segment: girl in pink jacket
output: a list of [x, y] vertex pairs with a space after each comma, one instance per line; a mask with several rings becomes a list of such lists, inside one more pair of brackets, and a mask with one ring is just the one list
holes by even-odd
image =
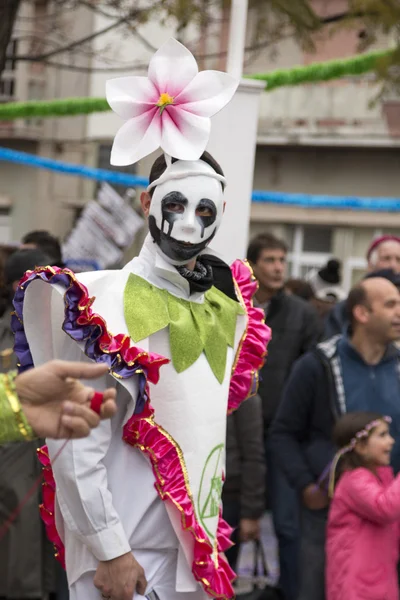
[[334, 441], [339, 449], [331, 467], [330, 492], [334, 491], [328, 519], [326, 547], [326, 590], [327, 600], [399, 600], [397, 565], [399, 557], [400, 527], [400, 473], [395, 479], [389, 462], [394, 441], [389, 432], [390, 418], [371, 412], [353, 412], [345, 415], [338, 422], [334, 431]]

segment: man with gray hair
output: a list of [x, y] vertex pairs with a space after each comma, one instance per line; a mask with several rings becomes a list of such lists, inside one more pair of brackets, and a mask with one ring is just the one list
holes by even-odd
[[393, 235], [383, 235], [373, 240], [370, 245], [367, 251], [368, 271], [371, 272], [380, 269], [391, 269], [396, 273], [400, 273], [400, 237]]

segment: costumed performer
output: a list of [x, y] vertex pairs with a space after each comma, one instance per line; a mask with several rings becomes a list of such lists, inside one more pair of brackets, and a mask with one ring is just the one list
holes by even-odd
[[104, 421], [87, 439], [70, 441], [51, 469], [51, 461], [61, 444], [52, 440], [40, 456], [46, 470], [45, 498], [42, 513], [61, 562], [65, 560], [71, 600], [96, 600], [100, 597], [122, 600], [153, 598], [176, 600], [230, 599], [235, 595], [231, 583], [234, 576], [222, 552], [229, 546], [229, 526], [222, 520], [220, 501], [223, 476], [226, 415], [256, 391], [258, 371], [263, 363], [270, 334], [260, 311], [251, 305], [256, 283], [247, 264], [238, 261], [230, 268], [208, 248], [223, 219], [225, 179], [221, 167], [205, 150], [210, 134], [210, 117], [230, 101], [239, 83], [223, 72], [199, 71], [193, 55], [172, 38], [151, 59], [147, 77], [124, 77], [107, 82], [107, 98], [111, 108], [125, 120], [113, 143], [111, 164], [129, 165], [161, 147], [164, 153], [155, 161], [150, 174], [150, 185], [140, 198], [149, 222], [149, 234], [139, 255], [121, 270], [74, 275], [67, 269], [41, 268], [26, 276], [16, 294], [16, 349], [23, 369], [55, 357], [70, 360], [91, 360], [108, 363], [110, 374], [102, 386], [109, 386], [111, 377], [116, 381], [118, 413], [109, 421]]

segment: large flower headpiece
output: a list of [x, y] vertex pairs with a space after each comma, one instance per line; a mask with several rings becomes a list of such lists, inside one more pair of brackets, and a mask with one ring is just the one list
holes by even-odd
[[199, 159], [206, 147], [210, 133], [210, 117], [220, 111], [233, 97], [239, 82], [226, 73], [212, 70], [199, 72], [196, 60], [188, 49], [174, 39], [170, 39], [155, 53], [150, 62], [148, 70], [148, 77], [136, 76], [118, 78], [107, 81], [106, 88], [106, 97], [111, 108], [126, 121], [116, 134], [111, 154], [111, 164], [120, 166], [132, 164], [156, 150], [160, 148], [168, 155], [178, 159], [191, 161]]

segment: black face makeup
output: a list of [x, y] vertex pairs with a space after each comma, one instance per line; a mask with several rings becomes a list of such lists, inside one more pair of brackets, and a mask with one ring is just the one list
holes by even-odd
[[[180, 191], [172, 191], [164, 196], [161, 201], [161, 228], [159, 229], [153, 216], [149, 216], [149, 227], [152, 237], [159, 246], [164, 254], [173, 260], [178, 261], [189, 261], [200, 253], [208, 244], [214, 236], [216, 231], [215, 227], [209, 238], [204, 240], [205, 230], [215, 222], [217, 215], [217, 209], [215, 204], [212, 200], [205, 198], [200, 200], [195, 208], [189, 206], [189, 201]], [[179, 240], [173, 237], [173, 230], [175, 225], [185, 226], [185, 222], [189, 222], [193, 223], [193, 209], [195, 214], [194, 219], [197, 224], [200, 228], [200, 236], [203, 241], [199, 243], [190, 243], [189, 241]], [[165, 224], [168, 223], [168, 229], [165, 233]]]
[[149, 225], [150, 232], [160, 251], [170, 263], [184, 265], [190, 261], [203, 251], [214, 237], [221, 223], [224, 208], [223, 191], [220, 181], [214, 179], [212, 169], [201, 161], [190, 163], [190, 167], [200, 175], [178, 176], [174, 181], [174, 171], [178, 174], [187, 165], [180, 161], [176, 161], [170, 168], [172, 178], [155, 187], [150, 206]]
[[177, 191], [173, 191], [166, 195], [161, 202], [162, 219], [161, 226], [161, 231], [164, 232], [164, 225], [166, 221], [169, 226], [167, 234], [167, 238], [171, 236], [172, 231], [175, 221], [181, 219], [186, 207], [188, 206], [188, 200], [184, 195]]
[[[166, 221], [169, 225], [167, 233], [167, 237], [171, 237], [173, 228], [176, 221], [185, 221], [185, 213], [188, 209], [189, 203], [188, 199], [181, 193], [177, 191], [173, 191], [168, 194], [162, 199], [161, 204], [162, 219], [161, 226], [161, 231], [164, 232], [164, 226]], [[212, 200], [204, 198], [200, 200], [195, 210], [196, 219], [200, 226], [202, 240], [204, 237], [204, 232], [206, 228], [211, 226], [215, 222], [217, 214], [217, 209], [215, 204]]]
[[158, 228], [154, 216], [150, 215], [148, 222], [150, 233], [154, 241], [165, 255], [172, 260], [178, 262], [188, 262], [200, 254], [201, 251], [204, 250], [214, 237], [217, 229], [215, 228], [210, 236], [202, 242], [197, 244], [190, 244], [177, 240], [170, 236], [169, 236]]
[[201, 226], [201, 238], [205, 237], [204, 236], [204, 230], [209, 227], [215, 222], [217, 214], [217, 209], [215, 204], [212, 200], [208, 199], [201, 199], [196, 209], [196, 217], [199, 222]]

